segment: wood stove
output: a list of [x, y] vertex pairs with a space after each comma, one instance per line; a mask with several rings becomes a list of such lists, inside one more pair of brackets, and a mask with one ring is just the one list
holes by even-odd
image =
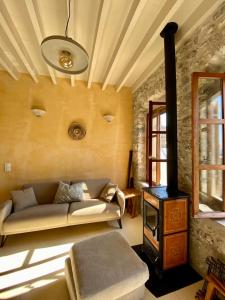
[[188, 195], [178, 190], [177, 151], [177, 116], [176, 93], [176, 75], [175, 52], [175, 46], [174, 37], [178, 27], [177, 23], [171, 22], [166, 25], [160, 34], [164, 39], [165, 67], [166, 99], [167, 133], [167, 187], [151, 187], [143, 189], [143, 211], [144, 219], [143, 234], [144, 250], [153, 264], [155, 264], [157, 270], [161, 272], [187, 263], [188, 257]]
[[148, 256], [151, 261], [159, 271], [164, 271], [187, 263], [188, 259], [188, 195], [182, 192], [173, 193], [172, 195], [168, 192], [166, 187], [151, 187], [149, 188], [144, 188], [143, 197], [143, 213], [144, 217], [143, 236], [144, 251]]

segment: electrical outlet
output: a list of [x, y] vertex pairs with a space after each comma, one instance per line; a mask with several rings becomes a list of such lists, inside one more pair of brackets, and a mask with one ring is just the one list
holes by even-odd
[[7, 173], [11, 172], [12, 168], [12, 166], [10, 162], [6, 162], [5, 164], [4, 162], [4, 171]]

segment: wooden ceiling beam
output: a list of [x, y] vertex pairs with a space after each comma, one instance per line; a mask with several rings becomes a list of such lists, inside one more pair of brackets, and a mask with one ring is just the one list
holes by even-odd
[[34, 71], [30, 65], [28, 61], [20, 47], [17, 42], [14, 36], [5, 19], [1, 11], [0, 13], [0, 25], [5, 34], [6, 38], [7, 38], [11, 46], [17, 54], [18, 56], [21, 60], [28, 72], [34, 81], [35, 82], [37, 83], [38, 81], [37, 77]]
[[38, 74], [38, 72], [37, 68], [34, 64], [29, 52], [26, 47], [20, 32], [17, 29], [15, 25], [15, 23], [13, 19], [10, 15], [10, 12], [6, 4], [7, 3], [6, 0], [2, 0], [1, 2], [0, 0], [0, 9], [8, 25], [13, 33], [14, 36], [19, 46], [23, 52], [28, 61], [29, 64], [36, 74]]
[[[182, 30], [178, 31], [176, 35], [176, 50], [178, 50], [183, 43], [193, 32], [201, 23], [209, 17], [212, 12], [225, 0], [203, 0], [199, 5], [195, 11], [191, 14], [183, 24], [181, 27]], [[134, 92], [146, 81], [163, 62], [164, 58], [163, 49], [163, 47], [162, 47], [159, 54], [153, 59], [144, 71], [134, 83], [133, 86], [132, 91]]]
[[20, 79], [19, 78], [19, 73], [15, 66], [12, 63], [5, 53], [3, 49], [2, 49], [0, 45], [0, 63], [4, 68], [11, 76], [13, 78], [16, 80]]
[[132, 91], [134, 92], [147, 80], [150, 75], [154, 73], [154, 71], [163, 63], [164, 57], [164, 53], [162, 48], [161, 50], [153, 59], [144, 71], [138, 78], [134, 83], [133, 86]]
[[152, 45], [158, 37], [161, 31], [165, 25], [171, 18], [183, 2], [183, 0], [167, 0], [163, 7], [160, 10], [156, 18], [145, 35], [134, 54], [131, 59], [129, 63], [122, 74], [122, 75], [118, 81], [116, 91], [119, 92], [134, 69], [146, 49]]
[[98, 55], [101, 45], [102, 38], [107, 19], [111, 2], [112, 1], [105, 0], [101, 0], [100, 3], [99, 7], [97, 20], [95, 34], [93, 46], [92, 55], [89, 68], [88, 81], [88, 88], [90, 88], [93, 80], [94, 71], [96, 66]]
[[[41, 45], [42, 39], [43, 41], [44, 32], [41, 31], [41, 24], [38, 23], [42, 21], [41, 20], [39, 13], [34, 6], [32, 0], [24, 0], [30, 20], [31, 23], [37, 40], [39, 45]], [[52, 80], [53, 84], [57, 84], [56, 76], [54, 70], [46, 63], [47, 68], [50, 76]], [[38, 5], [37, 3], [36, 1], [36, 5]]]
[[133, 0], [133, 2], [131, 6], [124, 25], [119, 38], [117, 44], [115, 48], [109, 64], [106, 71], [103, 82], [102, 89], [103, 90], [105, 90], [106, 86], [107, 86], [109, 81], [121, 55], [126, 45], [128, 40], [131, 35], [133, 30], [139, 19], [143, 10], [143, 9], [148, 1], [149, 0]]

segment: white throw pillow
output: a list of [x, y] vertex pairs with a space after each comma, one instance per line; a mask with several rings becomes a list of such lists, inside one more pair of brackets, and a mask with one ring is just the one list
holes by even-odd
[[79, 201], [83, 200], [83, 184], [85, 184], [81, 182], [79, 183], [75, 183], [71, 185], [67, 184], [68, 183], [59, 182], [59, 185], [53, 202], [56, 203], [67, 203]]
[[11, 191], [12, 198], [14, 207], [14, 212], [16, 212], [24, 209], [29, 207], [38, 205], [38, 203], [37, 201], [32, 187], [22, 190]]
[[111, 202], [117, 190], [118, 186], [118, 185], [111, 183], [107, 183], [104, 188], [102, 192], [101, 191], [100, 199], [105, 201], [109, 203]]

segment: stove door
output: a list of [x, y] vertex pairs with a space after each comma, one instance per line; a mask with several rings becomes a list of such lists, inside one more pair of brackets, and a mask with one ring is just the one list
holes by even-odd
[[156, 241], [159, 241], [159, 210], [153, 206], [149, 203], [145, 201], [144, 202], [144, 226], [148, 228], [152, 233], [153, 236]]

